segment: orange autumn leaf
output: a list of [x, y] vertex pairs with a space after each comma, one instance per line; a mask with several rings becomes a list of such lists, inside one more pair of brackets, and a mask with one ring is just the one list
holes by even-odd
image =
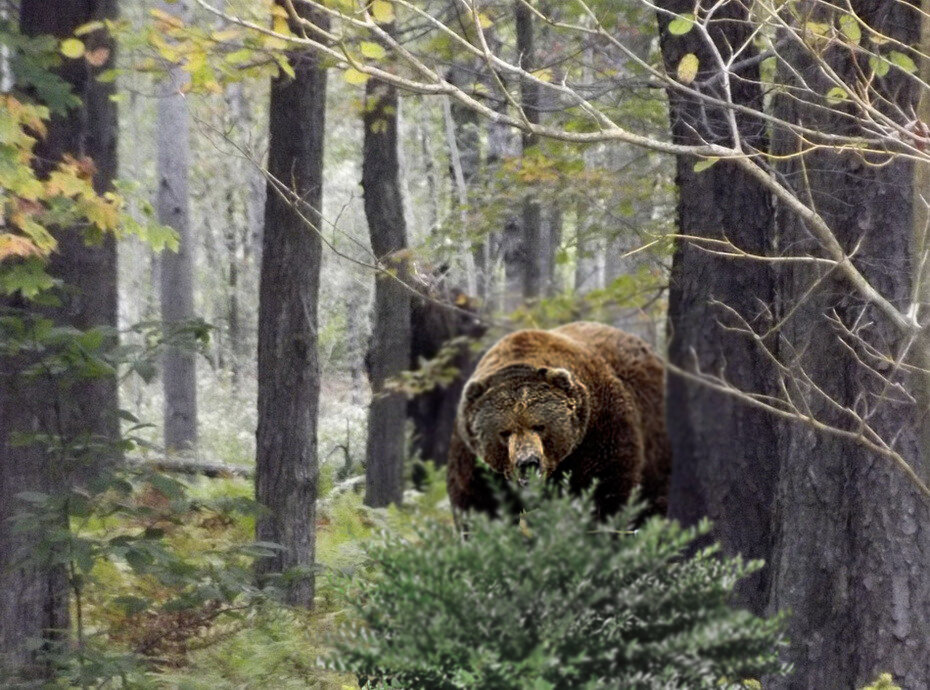
[[92, 66], [97, 67], [103, 66], [107, 61], [110, 55], [110, 50], [106, 47], [101, 46], [84, 54], [86, 62]]
[[41, 256], [42, 253], [31, 241], [24, 237], [3, 232], [0, 236], [0, 262], [10, 257], [18, 257]]

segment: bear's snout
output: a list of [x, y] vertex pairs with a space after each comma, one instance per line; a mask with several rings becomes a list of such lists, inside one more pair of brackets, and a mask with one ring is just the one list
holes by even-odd
[[539, 472], [543, 471], [545, 460], [543, 445], [539, 436], [534, 433], [511, 434], [508, 444], [509, 448], [510, 470], [511, 476], [516, 475], [518, 479], [523, 480], [530, 469], [535, 468]]

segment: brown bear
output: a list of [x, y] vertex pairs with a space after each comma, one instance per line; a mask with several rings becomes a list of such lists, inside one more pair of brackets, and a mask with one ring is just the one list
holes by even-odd
[[[462, 511], [477, 510], [496, 515], [498, 503], [487, 474], [521, 482], [527, 472], [534, 469], [553, 479], [570, 472], [570, 487], [575, 492], [597, 482], [594, 497], [598, 516], [612, 515], [624, 505], [635, 485], [641, 485], [642, 495], [654, 512], [665, 513], [670, 454], [664, 416], [664, 366], [646, 343], [639, 338], [606, 325], [579, 321], [552, 330], [522, 330], [505, 336], [482, 357], [463, 392], [450, 445], [447, 481], [449, 494], [457, 519]], [[493, 472], [488, 474], [475, 463], [479, 456]]]

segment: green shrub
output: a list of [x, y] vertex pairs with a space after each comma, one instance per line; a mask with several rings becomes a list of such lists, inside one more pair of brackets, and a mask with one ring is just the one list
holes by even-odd
[[363, 688], [491, 689], [564, 688], [702, 688], [741, 687], [742, 680], [785, 671], [776, 656], [783, 643], [780, 620], [763, 620], [727, 606], [735, 583], [760, 565], [721, 557], [716, 548], [703, 549], [690, 558], [682, 556], [691, 542], [710, 529], [707, 523], [690, 530], [664, 519], [650, 519], [635, 533], [630, 529], [640, 509], [634, 505], [604, 524], [593, 520], [590, 497], [547, 499], [535, 481], [522, 498], [527, 509], [518, 523], [470, 517], [468, 540], [463, 541], [446, 523], [426, 522], [413, 538], [388, 535], [368, 548], [372, 568], [369, 578], [343, 579], [344, 595], [360, 623], [341, 627], [327, 664], [338, 670], [357, 673]]

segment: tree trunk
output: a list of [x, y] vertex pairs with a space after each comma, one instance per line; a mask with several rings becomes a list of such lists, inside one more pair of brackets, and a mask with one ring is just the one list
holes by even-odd
[[[480, 127], [480, 118], [477, 112], [452, 99], [449, 103], [449, 114], [452, 126], [452, 135], [450, 139], [450, 175], [457, 190], [464, 235], [467, 244], [466, 249], [471, 252], [470, 262], [466, 261], [466, 266], [473, 268], [472, 275], [466, 276], [469, 292], [483, 299], [487, 293], [489, 264], [487, 239], [473, 237], [468, 224], [470, 215], [474, 181], [479, 169], [481, 156]], [[459, 88], [470, 91], [478, 68], [476, 64], [467, 65], [454, 64], [447, 72], [447, 80]]]
[[[268, 172], [289, 189], [284, 195], [269, 182], [265, 211], [259, 299], [257, 465], [256, 499], [269, 510], [256, 521], [257, 539], [277, 543], [284, 549], [273, 557], [260, 560], [255, 565], [260, 576], [297, 569], [297, 573], [286, 579], [286, 599], [289, 604], [312, 607], [314, 594], [315, 507], [318, 480], [317, 425], [320, 383], [317, 315], [322, 242], [318, 232], [322, 198], [326, 71], [316, 54], [296, 52], [288, 55], [296, 75], [293, 79], [282, 73], [271, 81]], [[322, 24], [325, 20], [298, 4], [300, 15]]]
[[[421, 361], [433, 359], [453, 339], [463, 337], [476, 340], [486, 332], [486, 327], [474, 316], [477, 306], [472, 298], [460, 290], [445, 283], [443, 276], [437, 276], [430, 284], [420, 280], [417, 286], [423, 296], [414, 298], [411, 304], [411, 320], [412, 328], [410, 370], [418, 369]], [[407, 414], [413, 425], [412, 446], [421, 460], [434, 462], [437, 466], [446, 465], [451, 437], [462, 391], [478, 360], [467, 343], [461, 343], [448, 361], [448, 366], [455, 368], [457, 373], [447, 384], [438, 384], [429, 390], [411, 397], [407, 405]], [[444, 306], [449, 304], [456, 305], [457, 310]], [[413, 481], [417, 484], [418, 476], [415, 471]]]
[[[669, 501], [669, 514], [689, 525], [706, 516], [714, 520], [715, 534], [727, 553], [768, 559], [770, 546], [770, 520], [777, 470], [777, 430], [772, 417], [698, 383], [670, 373], [667, 384], [667, 414], [673, 461]], [[775, 385], [773, 369], [748, 337], [720, 328], [719, 322], [733, 322], [714, 302], [724, 303], [758, 328], [768, 322], [765, 305], [774, 305], [775, 276], [768, 263], [735, 262], [708, 254], [690, 241], [679, 241], [675, 246], [669, 296], [669, 362], [675, 367], [723, 376], [739, 390], [771, 394]], [[695, 158], [682, 156], [677, 160], [678, 228], [681, 234], [728, 240], [750, 253], [769, 254], [773, 237], [773, 205], [767, 192], [736, 166], [722, 161], [702, 172], [694, 172]], [[724, 112], [706, 106], [669, 89], [671, 127], [675, 143], [731, 142]], [[680, 36], [668, 33], [668, 15], [659, 14], [660, 41], [666, 70], [674, 75], [681, 58], [690, 52], [698, 56], [702, 68], [695, 85], [714, 74], [712, 52], [696, 30]], [[743, 46], [750, 32], [744, 4], [731, 0], [718, 9], [710, 31], [725, 59], [732, 46]], [[755, 109], [763, 106], [757, 65], [740, 72], [741, 79], [734, 81], [733, 101]], [[764, 569], [738, 586], [738, 603], [758, 613], [765, 609], [768, 571]], [[737, 116], [744, 143], [764, 150], [766, 145], [764, 128], [756, 120]], [[691, 0], [662, 0], [659, 7], [681, 13], [693, 11]], [[748, 58], [755, 54], [751, 46], [743, 54]]]
[[[537, 298], [542, 294], [543, 284], [542, 265], [543, 259], [542, 216], [541, 208], [536, 189], [531, 187], [527, 192], [522, 205], [522, 245], [520, 255], [523, 265], [523, 298], [529, 300]], [[514, 6], [519, 64], [524, 71], [533, 71], [536, 67], [534, 40], [533, 11], [520, 0], [516, 0]], [[538, 124], [540, 120], [539, 113], [540, 90], [538, 85], [526, 79], [521, 79], [521, 107], [527, 120], [531, 123]], [[537, 136], [523, 131], [521, 138], [523, 156], [538, 144]]]
[[[62, 436], [65, 443], [86, 432], [115, 442], [119, 435], [116, 377], [103, 377], [71, 386], [64, 397], [54, 381], [24, 381], [20, 376], [22, 360], [0, 359], [0, 364], [0, 578], [0, 664], [34, 677], [46, 674], [48, 670], [34, 665], [36, 657], [30, 641], [59, 638], [70, 629], [67, 576], [63, 568], [44, 562], [18, 563], [17, 554], [43, 535], [11, 534], [8, 519], [24, 507], [13, 497], [24, 491], [37, 491], [60, 497], [74, 479], [92, 477], [97, 466], [114, 458], [101, 458], [99, 452], [76, 458], [53, 458], [37, 446], [14, 447], [8, 437], [14, 431], [45, 431]], [[105, 65], [93, 69], [83, 59], [66, 61], [57, 69], [83, 104], [51, 119], [46, 137], [37, 142], [35, 149], [39, 175], [45, 175], [66, 155], [91, 158], [96, 168], [94, 184], [98, 192], [108, 191], [116, 172], [116, 107], [111, 99], [113, 84], [101, 84], [96, 78], [100, 70], [113, 67], [113, 42], [100, 31], [83, 37], [89, 48], [105, 47], [111, 52]], [[52, 256], [48, 271], [68, 288], [60, 294], [60, 306], [42, 308], [41, 313], [60, 325], [84, 329], [117, 325], [117, 292], [116, 245], [111, 235], [95, 246], [86, 246], [80, 229], [68, 228], [57, 231], [58, 249]], [[116, 17], [116, 0], [101, 0], [76, 3], [63, 0], [23, 0], [20, 6], [20, 29], [28, 36], [51, 34], [59, 38], [71, 36], [76, 28], [90, 21]], [[15, 299], [4, 299], [3, 307], [30, 307]], [[60, 529], [68, 529], [66, 516], [60, 516]], [[110, 455], [120, 455], [115, 446]]]
[[[859, 688], [886, 670], [907, 690], [927, 690], [930, 681], [930, 509], [911, 482], [894, 464], [860, 446], [796, 423], [783, 431], [771, 602], [771, 610], [791, 609], [788, 658], [796, 670], [790, 680], [772, 682], [772, 688]], [[824, 268], [794, 263], [782, 271], [781, 296], [786, 307], [797, 307], [783, 328], [783, 350], [795, 373], [810, 376], [811, 386], [795, 380], [789, 392], [812, 415], [830, 425], [857, 432], [861, 425], [837, 405], [858, 412], [902, 457], [922, 462], [919, 406], [888, 388], [896, 384], [915, 391], [911, 376], [879, 361], [872, 370], [862, 362], [874, 363], [864, 343], [894, 358], [903, 356], [910, 343], [886, 318], [838, 279], [824, 274]], [[797, 158], [803, 144], [787, 132], [777, 131], [773, 144], [782, 177], [823, 216], [859, 270], [882, 295], [902, 310], [909, 303], [912, 284], [912, 163], [905, 158], [814, 150]], [[918, 42], [920, 18], [912, 4], [859, 0], [850, 5], [860, 20], [904, 47]], [[847, 113], [828, 110], [817, 104], [779, 95], [774, 106], [777, 117], [823, 131], [856, 136]], [[793, 88], [801, 78], [813, 94], [826, 92], [827, 83], [808, 48], [787, 38], [779, 78]], [[887, 98], [889, 115], [914, 112], [914, 82], [893, 68], [885, 78], [872, 81], [876, 102]], [[797, 254], [822, 256], [806, 227], [790, 212], [779, 213], [780, 244]], [[824, 54], [839, 76], [855, 84], [859, 68], [844, 49]], [[833, 22], [824, 9], [805, 18]], [[839, 324], [855, 330], [855, 337], [844, 333]], [[925, 476], [926, 465], [914, 469]]]
[[[187, 99], [181, 90], [188, 78], [180, 64], [172, 64], [158, 87], [157, 132], [157, 167], [158, 187], [156, 205], [158, 221], [174, 229], [180, 238], [178, 252], [163, 251], [161, 255], [161, 313], [166, 335], [177, 333], [179, 325], [194, 318], [193, 291], [193, 252], [195, 247], [190, 226], [189, 196], [190, 120]], [[197, 411], [196, 354], [194, 343], [183, 337], [180, 342], [166, 348], [163, 358], [164, 422], [164, 446], [168, 453], [194, 449], [197, 443]], [[186, 23], [190, 21], [191, 12], [188, 2], [169, 3], [164, 1], [159, 3], [160, 10], [178, 17]]]
[[386, 381], [409, 367], [411, 340], [410, 312], [411, 302], [409, 290], [401, 282], [409, 282], [406, 230], [399, 177], [398, 148], [398, 101], [396, 89], [371, 79], [367, 84], [363, 119], [364, 137], [362, 183], [365, 210], [373, 252], [385, 271], [376, 276], [373, 327], [367, 360], [372, 396], [369, 412], [368, 440], [366, 454], [366, 504], [375, 507], [402, 502], [404, 479], [406, 399], [402, 393], [385, 393]]
[[[517, 214], [503, 216], [501, 226], [490, 233], [488, 242], [491, 249], [489, 262], [495, 265], [493, 273], [497, 274], [497, 265], [503, 264], [503, 282], [494, 288], [494, 307], [503, 311], [509, 311], [519, 306], [519, 297], [522, 293], [523, 277], [523, 263], [520, 255], [522, 244], [521, 229]], [[488, 119], [486, 125], [487, 154], [486, 159], [487, 183], [495, 192], [501, 185], [501, 171], [504, 160], [516, 156], [515, 134], [511, 126]], [[493, 106], [496, 111], [506, 115], [509, 110], [509, 103], [499, 84], [508, 89], [507, 73], [501, 72], [494, 76], [489, 70], [485, 75], [485, 85], [489, 94], [494, 96]], [[503, 56], [503, 45], [492, 25], [486, 31], [486, 39], [493, 54]]]
[[558, 252], [561, 245], [563, 228], [563, 214], [558, 202], [547, 204], [545, 208], [544, 239], [544, 262], [545, 294], [550, 297], [559, 293], [562, 287], [559, 280], [558, 271]]

